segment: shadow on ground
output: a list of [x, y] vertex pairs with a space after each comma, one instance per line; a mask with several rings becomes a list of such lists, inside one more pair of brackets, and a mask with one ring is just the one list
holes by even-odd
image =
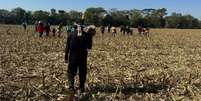
[[147, 84], [142, 86], [138, 86], [134, 84], [125, 84], [121, 86], [118, 86], [114, 84], [93, 84], [93, 86], [91, 85], [89, 85], [89, 90], [86, 95], [80, 98], [79, 100], [82, 101], [90, 101], [92, 97], [91, 93], [92, 94], [95, 94], [99, 92], [102, 93], [116, 93], [114, 92], [118, 93], [120, 92], [126, 95], [137, 93], [159, 93], [161, 91], [166, 91], [168, 89], [168, 85], [158, 84]]
[[95, 84], [92, 86], [90, 86], [90, 91], [94, 93], [99, 92], [111, 93], [115, 93], [117, 90], [120, 91], [125, 94], [141, 93], [158, 93], [159, 91], [163, 91], [168, 89], [168, 85], [158, 84], [150, 84], [142, 85], [138, 86], [140, 85], [130, 84], [125, 84], [121, 86], [119, 86], [112, 84]]

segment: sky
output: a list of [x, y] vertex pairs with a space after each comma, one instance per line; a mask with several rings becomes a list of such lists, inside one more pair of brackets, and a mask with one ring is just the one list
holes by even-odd
[[85, 11], [86, 8], [93, 7], [102, 7], [108, 10], [112, 8], [116, 8], [120, 10], [140, 9], [151, 8], [156, 8], [154, 9], [163, 8], [167, 8], [169, 14], [173, 13], [171, 12], [176, 12], [184, 14], [190, 14], [200, 19], [201, 19], [201, 0], [0, 0], [0, 9], [5, 9], [10, 10], [13, 8], [20, 7], [26, 10], [30, 10], [32, 11], [39, 10], [43, 10], [50, 11], [51, 8], [54, 8], [58, 10], [63, 10], [68, 11], [72, 10]]

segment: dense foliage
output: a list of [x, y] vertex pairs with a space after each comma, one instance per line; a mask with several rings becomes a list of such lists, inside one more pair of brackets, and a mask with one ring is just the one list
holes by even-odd
[[80, 22], [83, 14], [84, 16], [86, 25], [87, 24], [94, 24], [98, 26], [104, 25], [123, 26], [121, 25], [136, 27], [140, 25], [146, 26], [154, 28], [165, 28], [163, 27], [170, 28], [201, 28], [201, 22], [196, 18], [191, 15], [183, 15], [180, 13], [175, 13], [175, 12], [167, 16], [167, 9], [163, 8], [159, 9], [146, 9], [140, 10], [136, 9], [128, 10], [122, 10], [112, 9], [107, 11], [103, 8], [99, 7], [97, 8], [87, 8], [84, 14], [82, 13], [84, 12], [72, 11], [67, 12], [63, 10], [60, 10], [52, 9], [49, 11], [45, 11], [41, 10], [37, 11], [27, 11], [21, 8], [17, 8], [13, 9], [10, 11], [2, 9], [0, 9], [0, 23], [3, 24], [21, 24], [22, 22], [26, 22], [29, 24], [34, 24], [35, 21], [41, 20], [46, 22], [50, 22], [52, 25], [56, 25], [60, 23], [68, 24], [72, 24], [74, 22]]

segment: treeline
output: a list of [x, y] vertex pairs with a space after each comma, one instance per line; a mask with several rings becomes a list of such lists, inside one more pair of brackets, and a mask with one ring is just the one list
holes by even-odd
[[66, 24], [72, 24], [75, 22], [80, 22], [82, 18], [84, 18], [86, 24], [94, 24], [97, 26], [101, 26], [101, 25], [105, 26], [109, 25], [116, 26], [128, 26], [137, 27], [138, 25], [145, 26], [153, 28], [201, 28], [201, 21], [191, 15], [182, 15], [181, 13], [177, 13], [175, 12], [170, 15], [167, 15], [167, 9], [163, 8], [159, 9], [146, 9], [140, 10], [136, 9], [128, 10], [122, 10], [112, 9], [107, 11], [103, 8], [99, 7], [97, 8], [88, 8], [84, 13], [72, 10], [73, 11], [68, 11], [52, 9], [49, 11], [45, 11], [41, 10], [37, 11], [27, 11], [21, 8], [15, 8], [10, 11], [4, 9], [0, 9], [0, 23], [3, 24], [22, 24], [22, 22], [26, 22], [29, 24], [34, 24], [36, 20], [37, 21], [41, 20], [45, 22], [48, 22], [53, 25], [57, 25], [61, 23]]

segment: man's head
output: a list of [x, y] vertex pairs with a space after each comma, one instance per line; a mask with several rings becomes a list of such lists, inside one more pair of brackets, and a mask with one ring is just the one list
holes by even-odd
[[85, 27], [82, 26], [77, 24], [77, 25], [74, 26], [74, 28], [78, 33], [77, 34], [78, 36], [82, 36], [83, 28]]
[[84, 26], [76, 24], [72, 27], [76, 30], [79, 31], [83, 31], [84, 27]]

